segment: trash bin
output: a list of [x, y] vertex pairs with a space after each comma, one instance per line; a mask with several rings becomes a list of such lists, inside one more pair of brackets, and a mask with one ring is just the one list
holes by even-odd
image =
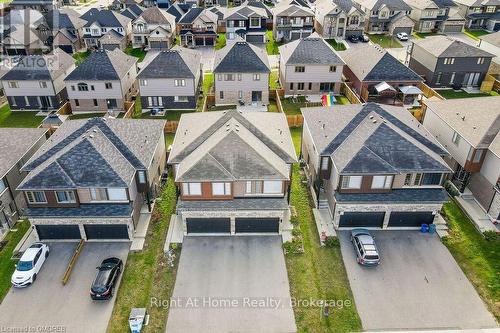
[[422, 224], [421, 227], [421, 232], [424, 233], [428, 232], [429, 230], [429, 225], [427, 224]]
[[434, 234], [436, 230], [436, 228], [435, 224], [430, 224], [429, 227], [429, 232], [430, 234]]
[[147, 317], [146, 308], [132, 308], [132, 309], [129, 316], [129, 326], [132, 333], [140, 333], [142, 329], [142, 326], [146, 324], [145, 322], [146, 322]]

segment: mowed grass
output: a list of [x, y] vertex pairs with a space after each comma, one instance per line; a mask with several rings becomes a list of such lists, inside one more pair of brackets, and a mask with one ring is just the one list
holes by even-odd
[[131, 56], [138, 58], [138, 62], [142, 62], [143, 61], [145, 57], [147, 52], [141, 48], [136, 48], [128, 47], [125, 49], [125, 53]]
[[23, 221], [15, 224], [11, 230], [7, 234], [4, 239], [6, 245], [0, 251], [0, 304], [8, 292], [11, 286], [11, 277], [15, 269], [16, 261], [12, 260], [11, 259], [14, 249], [30, 227], [30, 223], [27, 221]]
[[281, 87], [280, 83], [279, 82], [279, 70], [272, 70], [269, 76], [269, 88], [272, 89], [280, 89]]
[[[305, 252], [304, 254], [287, 254], [285, 258], [290, 284], [291, 298], [297, 300], [323, 300], [343, 302], [344, 307], [330, 308], [328, 317], [321, 316], [322, 311], [320, 307], [310, 306], [294, 306], [294, 311], [298, 332], [352, 332], [361, 330], [361, 322], [357, 312], [339, 247], [334, 248], [320, 247], [319, 238], [311, 209], [312, 204], [310, 195], [301, 175], [299, 165], [295, 164], [293, 168], [291, 202], [297, 211], [300, 228], [302, 232]], [[294, 128], [291, 132], [296, 150], [300, 151], [301, 128]]]
[[484, 97], [491, 96], [498, 96], [499, 94], [494, 91], [493, 91], [489, 93], [469, 93], [463, 90], [458, 90], [456, 91], [452, 89], [445, 89], [441, 90], [437, 90], [437, 91], [440, 95], [446, 99], [470, 98]]
[[477, 230], [454, 201], [450, 201], [444, 205], [443, 210], [448, 221], [449, 231], [449, 235], [443, 241], [465, 274], [475, 287], [481, 297], [498, 321], [500, 321], [500, 239], [492, 240], [486, 240]]
[[334, 40], [336, 39], [327, 39], [326, 42], [332, 46], [336, 51], [343, 51], [347, 49], [343, 43], [338, 43]]
[[486, 35], [490, 33], [488, 31], [479, 29], [480, 30], [473, 30], [465, 29], [464, 32], [466, 35], [478, 41], [479, 41], [480, 37]]
[[225, 47], [226, 43], [226, 33], [218, 33], [216, 41], [215, 50], [218, 50], [224, 47]]
[[279, 46], [280, 46], [284, 43], [280, 43], [274, 40], [273, 33], [273, 31], [271, 30], [267, 30], [266, 33], [266, 40], [267, 38], [266, 46], [266, 50], [268, 55], [279, 55]]
[[[114, 332], [118, 333], [129, 332], [128, 317], [133, 307], [146, 307], [150, 315], [149, 325], [143, 328], [143, 333], [164, 332], [169, 308], [154, 306], [153, 299], [168, 300], [171, 296], [175, 282], [178, 261], [180, 254], [180, 249], [176, 250], [176, 260], [173, 268], [168, 266], [163, 251], [163, 247], [171, 216], [175, 212], [176, 198], [176, 188], [173, 180], [170, 176], [160, 196], [156, 203], [147, 234], [144, 249], [139, 252], [130, 252], [127, 261], [111, 318], [109, 322], [107, 332]], [[168, 136], [165, 140], [171, 140], [172, 136]]]
[[402, 48], [403, 46], [392, 36], [380, 34], [368, 34], [369, 38], [372, 42], [377, 44], [384, 48]]
[[40, 116], [36, 116], [37, 112], [27, 111], [20, 111], [12, 112], [8, 104], [4, 104], [0, 109], [0, 127], [6, 127], [29, 128], [34, 128], [39, 126], [44, 118], [45, 117]]
[[76, 66], [77, 66], [84, 62], [85, 59], [90, 55], [91, 51], [85, 51], [83, 52], [79, 52], [75, 53], [72, 55], [75, 60], [75, 62]]

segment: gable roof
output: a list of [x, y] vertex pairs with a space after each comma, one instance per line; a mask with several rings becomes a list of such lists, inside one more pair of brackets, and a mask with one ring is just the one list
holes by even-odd
[[127, 17], [131, 19], [132, 20], [134, 20], [141, 15], [141, 14], [145, 9], [145, 8], [140, 6], [137, 4], [133, 4], [120, 12], [122, 15]]
[[78, 13], [72, 9], [62, 8], [48, 11], [44, 16], [46, 22], [48, 27], [52, 30], [59, 30], [64, 28], [75, 29], [79, 29], [85, 25], [86, 21], [80, 18]]
[[363, 7], [367, 8], [371, 11], [376, 11], [380, 9], [381, 7], [385, 6], [391, 10], [398, 11], [410, 11], [411, 7], [408, 5], [402, 0], [357, 0], [355, 1]]
[[188, 12], [187, 12], [179, 19], [179, 23], [192, 23], [205, 9], [201, 7], [193, 7], [191, 8], [190, 8]]
[[60, 188], [65, 189], [83, 187], [126, 187], [134, 177], [136, 170], [146, 170], [151, 163], [158, 142], [162, 137], [164, 121], [158, 120], [136, 120], [92, 118], [83, 120], [72, 120], [64, 122], [55, 133], [29, 160], [21, 170], [30, 171], [18, 188], [23, 190], [32, 189]]
[[293, 4], [280, 3], [272, 9], [273, 14], [276, 16], [296, 17], [310, 16], [314, 16], [314, 14], [312, 10], [308, 7], [301, 6], [294, 4]]
[[110, 10], [106, 9], [100, 10], [96, 8], [91, 8], [90, 10], [83, 14], [80, 18], [87, 21], [86, 27], [90, 27], [94, 22], [98, 23], [100, 27], [121, 27], [125, 28], [131, 20], [130, 18], [123, 15], [117, 12]]
[[338, 52], [354, 75], [361, 81], [424, 81], [419, 75], [395, 58], [385, 50], [380, 47], [366, 44], [362, 46], [351, 48], [347, 50]]
[[100, 39], [99, 37], [99, 42], [102, 44], [119, 44], [125, 37], [125, 36], [117, 32], [113, 29], [109, 29]]
[[497, 32], [484, 35], [480, 37], [481, 41], [484, 41], [489, 43], [499, 48], [500, 48], [500, 31], [497, 31]]
[[270, 67], [268, 57], [266, 51], [249, 43], [242, 41], [227, 44], [224, 48], [216, 51], [214, 66], [214, 73], [232, 72], [233, 73], [270, 73]]
[[161, 25], [166, 24], [170, 24], [172, 28], [175, 26], [175, 16], [174, 16], [166, 11], [155, 6], [146, 9], [141, 13], [139, 17], [141, 17], [146, 22], [152, 24], [159, 24]]
[[172, 4], [167, 10], [168, 13], [172, 15], [176, 18], [176, 22], [187, 12], [188, 12], [192, 5], [186, 4], [180, 4], [176, 2], [177, 3]]
[[142, 69], [138, 75], [138, 78], [195, 78], [200, 67], [201, 56], [200, 52], [180, 47], [174, 47], [173, 49], [161, 51], [145, 66]]
[[132, 67], [136, 65], [138, 59], [127, 55], [119, 49], [116, 48], [112, 50], [99, 50], [92, 52], [88, 58], [87, 58], [66, 77], [65, 81], [82, 80], [118, 80], [124, 76]]
[[0, 128], [0, 151], [5, 152], [0, 160], [0, 178], [2, 178], [17, 162], [21, 160], [28, 151], [44, 136], [48, 129], [38, 128]]
[[279, 47], [279, 50], [286, 65], [303, 64], [337, 65], [343, 65], [344, 62], [332, 47], [322, 38], [316, 33], [315, 33], [310, 36], [305, 38], [296, 40], [285, 44]]
[[268, 15], [265, 9], [253, 6], [249, 6], [248, 4], [243, 4], [243, 5], [236, 7], [231, 8], [227, 8], [224, 12], [224, 20], [245, 20], [251, 17], [263, 17], [267, 19]]
[[410, 172], [449, 172], [450, 170], [442, 158], [447, 153], [416, 119], [403, 108], [369, 103], [365, 105], [356, 105], [327, 107], [303, 108], [302, 113], [314, 143], [321, 156], [330, 156], [341, 174], [361, 174], [365, 173], [378, 174], [394, 174]]
[[460, 41], [447, 36], [439, 35], [418, 40], [414, 40], [413, 43], [417, 45], [436, 57], [493, 57], [493, 55], [479, 48]]

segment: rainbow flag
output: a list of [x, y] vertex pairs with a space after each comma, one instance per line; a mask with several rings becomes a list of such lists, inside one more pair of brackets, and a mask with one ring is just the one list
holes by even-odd
[[329, 94], [327, 95], [323, 95], [322, 98], [322, 102], [323, 106], [331, 106], [335, 104], [336, 100], [334, 96]]

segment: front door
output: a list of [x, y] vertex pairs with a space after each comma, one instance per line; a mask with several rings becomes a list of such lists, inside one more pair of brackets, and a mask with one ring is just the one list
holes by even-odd
[[337, 36], [339, 37], [343, 37], [344, 33], [344, 29], [343, 27], [339, 27], [337, 32]]
[[46, 108], [47, 110], [50, 106], [50, 101], [49, 97], [45, 96], [41, 96], [40, 99], [40, 107], [45, 110]]
[[112, 110], [117, 108], [117, 103], [116, 99], [107, 99], [107, 106], [109, 110]]
[[262, 91], [252, 91], [252, 102], [258, 102], [262, 101]]

